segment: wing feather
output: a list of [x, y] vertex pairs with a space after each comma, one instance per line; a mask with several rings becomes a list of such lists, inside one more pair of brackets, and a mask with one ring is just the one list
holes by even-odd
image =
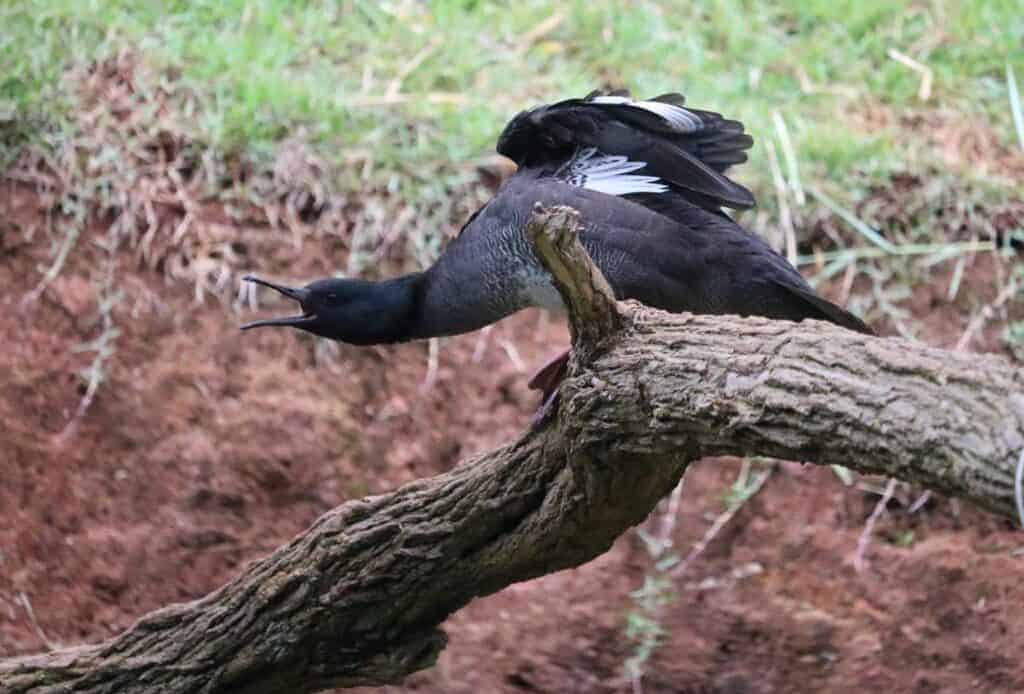
[[[755, 200], [749, 190], [728, 178], [724, 173], [729, 167], [746, 161], [746, 151], [754, 143], [738, 121], [726, 119], [716, 112], [686, 108], [684, 96], [677, 93], [663, 94], [648, 100], [634, 100], [626, 91], [594, 92], [581, 99], [571, 99], [520, 113], [507, 125], [498, 142], [498, 152], [512, 159], [521, 167], [547, 169], [553, 172], [584, 171], [600, 162], [610, 166], [614, 160], [621, 169], [615, 176], [599, 174], [591, 169], [589, 175], [578, 175], [573, 182], [616, 195], [675, 193], [695, 204], [714, 210], [724, 207], [743, 209], [754, 206]], [[629, 162], [629, 171], [622, 169], [622, 161]], [[621, 162], [611, 157], [625, 157]]]

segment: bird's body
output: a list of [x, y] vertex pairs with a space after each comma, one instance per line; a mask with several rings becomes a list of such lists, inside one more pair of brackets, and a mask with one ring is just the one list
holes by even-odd
[[815, 317], [827, 320], [828, 316], [798, 293], [813, 292], [796, 270], [763, 241], [726, 218], [691, 204], [682, 210], [682, 219], [672, 219], [625, 199], [609, 206], [606, 195], [571, 186], [555, 179], [534, 180], [515, 175], [448, 247], [443, 255], [423, 276], [426, 284], [419, 337], [466, 332], [482, 327], [531, 305], [554, 309], [561, 307], [561, 299], [547, 273], [533, 255], [525, 235], [526, 222], [535, 203], [570, 206], [579, 212], [583, 225], [581, 241], [620, 299], [632, 299], [670, 312], [728, 313], [794, 320]]
[[761, 239], [742, 228], [720, 209], [724, 206], [742, 208], [754, 205], [753, 195], [723, 174], [730, 165], [744, 161], [752, 141], [739, 124], [713, 113], [684, 108], [679, 94], [639, 103], [622, 94], [594, 94], [523, 112], [509, 123], [498, 142], [498, 151], [516, 161], [520, 168], [485, 206], [476, 212], [429, 270], [381, 282], [338, 279], [320, 280], [297, 290], [262, 281], [302, 303], [302, 317], [255, 322], [249, 325], [288, 325], [353, 344], [374, 344], [457, 334], [476, 330], [530, 305], [557, 309], [562, 303], [547, 273], [535, 259], [526, 237], [527, 221], [536, 204], [569, 206], [578, 211], [582, 225], [581, 241], [620, 299], [631, 299], [672, 312], [754, 315], [787, 320], [822, 319], [868, 333], [869, 329], [855, 316], [817, 296], [796, 270]]

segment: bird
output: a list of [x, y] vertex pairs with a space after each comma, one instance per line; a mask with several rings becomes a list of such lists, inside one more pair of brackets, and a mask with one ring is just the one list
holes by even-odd
[[[525, 227], [536, 204], [573, 207], [581, 220], [580, 240], [619, 300], [631, 299], [670, 312], [756, 316], [795, 321], [810, 319], [827, 321], [861, 333], [873, 332], [860, 318], [818, 295], [797, 270], [765, 241], [736, 222], [726, 210], [743, 210], [756, 206], [752, 191], [726, 176], [729, 167], [745, 162], [754, 141], [740, 122], [710, 111], [687, 107], [683, 94], [671, 93], [635, 100], [627, 90], [598, 91], [523, 111], [510, 120], [497, 140], [496, 150], [518, 166], [489, 201], [475, 212], [429, 268], [380, 281], [327, 277], [296, 288], [249, 275], [243, 279], [270, 288], [299, 303], [300, 315], [252, 321], [241, 328], [290, 327], [352, 345], [377, 345], [473, 332], [529, 306], [560, 310], [563, 302], [551, 279], [531, 250]], [[539, 371], [529, 385], [543, 392], [542, 407], [553, 402], [567, 366], [567, 351]]]

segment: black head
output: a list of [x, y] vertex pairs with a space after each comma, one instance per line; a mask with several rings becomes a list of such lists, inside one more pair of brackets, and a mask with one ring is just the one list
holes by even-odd
[[242, 279], [271, 288], [299, 303], [302, 313], [294, 316], [253, 321], [242, 326], [243, 331], [258, 327], [294, 327], [326, 338], [357, 345], [383, 344], [408, 339], [411, 328], [411, 317], [416, 304], [415, 276], [382, 282], [330, 278], [317, 280], [301, 288], [288, 287], [247, 275]]

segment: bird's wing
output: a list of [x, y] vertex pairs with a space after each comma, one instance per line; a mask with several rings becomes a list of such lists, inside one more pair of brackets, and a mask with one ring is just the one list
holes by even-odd
[[746, 161], [746, 151], [754, 142], [739, 122], [709, 111], [686, 108], [681, 94], [667, 94], [643, 101], [632, 99], [626, 91], [609, 93], [595, 92], [581, 99], [571, 99], [521, 112], [506, 126], [497, 143], [498, 152], [514, 160], [521, 168], [542, 169], [577, 185], [613, 195], [640, 196], [664, 193], [678, 195], [706, 209], [732, 208], [745, 210], [756, 203], [750, 191], [723, 175], [730, 166]]

